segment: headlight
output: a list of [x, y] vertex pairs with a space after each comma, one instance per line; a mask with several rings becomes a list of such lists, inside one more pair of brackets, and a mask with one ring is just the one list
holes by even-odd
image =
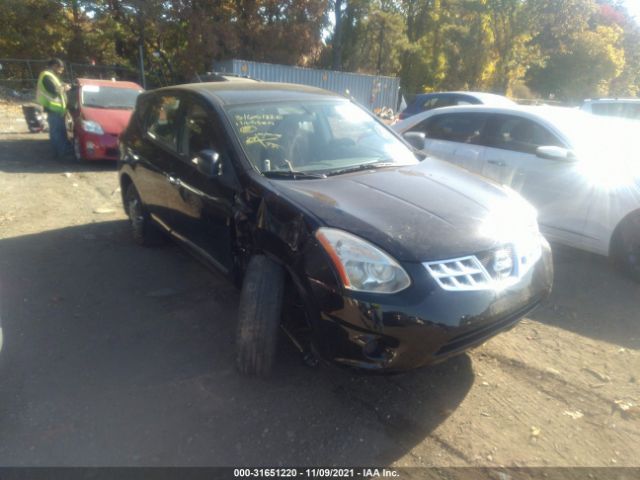
[[365, 240], [343, 231], [329, 228], [319, 228], [316, 233], [316, 237], [328, 254], [339, 274], [345, 288], [355, 291], [387, 294], [396, 293], [407, 288], [411, 283], [409, 276], [399, 264], [391, 257]]
[[104, 132], [100, 124], [94, 121], [88, 120], [82, 120], [82, 126], [85, 131], [89, 133], [100, 134], [104, 134]]

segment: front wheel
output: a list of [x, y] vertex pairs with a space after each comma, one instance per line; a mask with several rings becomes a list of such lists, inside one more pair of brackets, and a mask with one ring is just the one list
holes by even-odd
[[283, 267], [264, 255], [256, 255], [251, 258], [247, 267], [243, 282], [238, 313], [238, 321], [236, 343], [236, 362], [238, 370], [243, 374], [259, 376], [265, 376], [269, 374], [272, 368], [276, 352], [277, 340], [281, 318], [285, 276]]
[[624, 220], [616, 230], [613, 238], [611, 252], [614, 263], [637, 282], [640, 282], [640, 214], [637, 213]]
[[127, 188], [125, 196], [126, 208], [130, 221], [130, 225], [133, 239], [138, 244], [142, 246], [155, 246], [161, 244], [164, 240], [163, 234], [152, 221], [134, 185], [130, 184]]

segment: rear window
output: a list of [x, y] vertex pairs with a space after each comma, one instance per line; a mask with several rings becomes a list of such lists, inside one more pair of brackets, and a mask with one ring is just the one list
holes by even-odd
[[610, 103], [592, 103], [591, 108], [593, 113], [599, 115], [621, 117], [635, 119], [640, 119], [640, 102], [612, 102]]
[[179, 115], [181, 101], [177, 96], [170, 95], [160, 97], [150, 105], [146, 117], [146, 126], [147, 134], [155, 140], [174, 150], [177, 150], [177, 139], [179, 128]]
[[424, 133], [428, 138], [465, 143], [476, 143], [480, 136], [481, 131], [485, 122], [487, 115], [483, 113], [456, 113], [454, 114], [445, 114], [439, 115], [429, 118], [415, 126], [410, 130]]

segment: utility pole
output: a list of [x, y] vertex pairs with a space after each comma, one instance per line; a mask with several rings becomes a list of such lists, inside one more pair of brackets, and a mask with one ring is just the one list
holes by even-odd
[[334, 5], [335, 21], [332, 50], [332, 70], [342, 70], [343, 30], [343, 26], [342, 7], [346, 0], [334, 0]]
[[141, 84], [145, 91], [147, 87], [146, 82], [144, 64], [144, 20], [143, 15], [142, 8], [139, 4], [138, 9], [139, 37], [139, 65]]

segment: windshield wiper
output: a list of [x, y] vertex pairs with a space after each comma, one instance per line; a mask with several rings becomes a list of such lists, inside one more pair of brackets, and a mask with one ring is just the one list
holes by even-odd
[[270, 171], [266, 171], [260, 172], [266, 177], [271, 178], [298, 179], [320, 179], [327, 178], [326, 174], [317, 173], [305, 172], [290, 170], [274, 170]]
[[375, 162], [371, 163], [368, 163], [356, 165], [335, 170], [327, 172], [327, 175], [333, 176], [334, 175], [338, 175], [348, 173], [365, 170], [370, 170], [378, 168], [388, 167], [395, 166], [401, 166], [401, 164], [390, 162]]

